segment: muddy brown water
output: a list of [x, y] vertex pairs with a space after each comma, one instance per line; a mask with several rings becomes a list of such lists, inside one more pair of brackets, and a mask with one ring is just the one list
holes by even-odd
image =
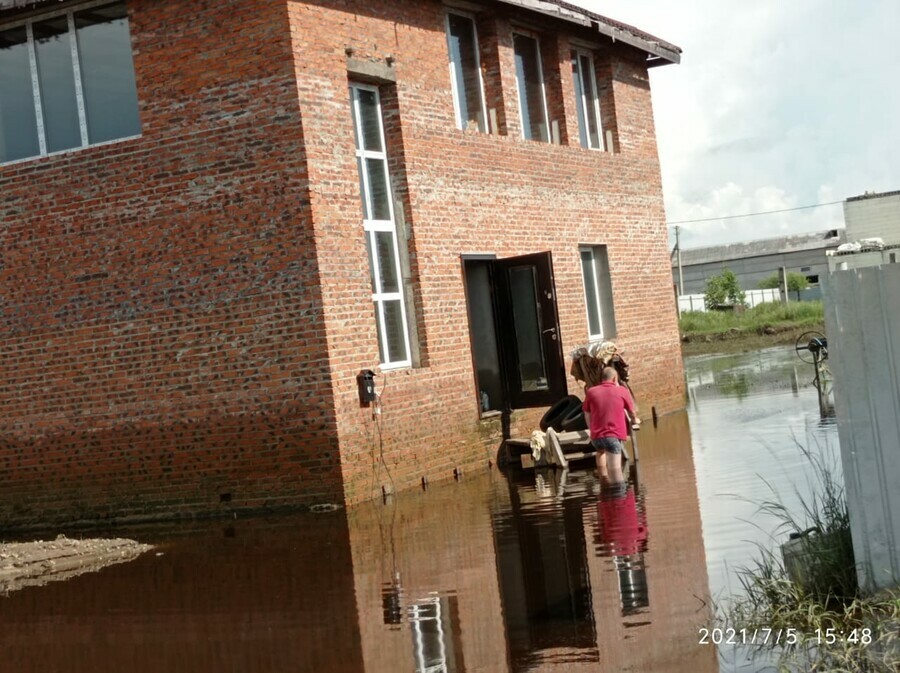
[[689, 409], [639, 431], [640, 460], [625, 491], [604, 490], [594, 470], [466, 474], [464, 479], [398, 495], [391, 504], [370, 503], [352, 511], [114, 531], [158, 546], [137, 560], [63, 582], [0, 596], [0, 670], [27, 673], [123, 671], [182, 673], [262, 672], [409, 673], [490, 673], [628, 671], [640, 673], [703, 673], [759, 670], [738, 654], [698, 644], [698, 631], [710, 615], [710, 598], [734, 587], [733, 567], [752, 552], [753, 528], [743, 521], [745, 498], [759, 494], [759, 473], [782, 485], [803, 466], [787, 454], [791, 433], [828, 439], [830, 425], [818, 425], [816, 397], [800, 369], [795, 377], [790, 348], [755, 354], [688, 359]]

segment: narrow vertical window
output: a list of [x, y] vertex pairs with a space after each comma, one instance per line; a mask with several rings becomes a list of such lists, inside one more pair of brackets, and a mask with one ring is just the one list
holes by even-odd
[[408, 327], [396, 227], [391, 196], [389, 172], [385, 145], [380, 102], [377, 88], [353, 83], [350, 88], [357, 162], [361, 191], [363, 218], [378, 339], [380, 361], [383, 367], [396, 367], [409, 366], [411, 362]]
[[123, 1], [79, 10], [60, 10], [25, 21], [21, 25], [0, 31], [0, 162], [40, 156], [140, 134], [136, 88], [126, 7]]
[[546, 142], [550, 140], [547, 111], [539, 45], [537, 40], [531, 37], [519, 34], [514, 34], [514, 47], [520, 115], [522, 122], [523, 138]]
[[476, 128], [483, 133], [487, 131], [483, 85], [481, 76], [476, 27], [472, 18], [454, 13], [447, 13], [447, 30], [451, 80], [456, 116], [457, 127], [461, 129]]
[[137, 98], [127, 14], [124, 4], [118, 4], [74, 13], [74, 19], [80, 62], [86, 120], [89, 142], [96, 143], [136, 135], [141, 132], [136, 102]]
[[0, 32], [0, 162], [12, 161], [40, 154], [39, 136], [33, 90], [29, 41], [26, 26], [21, 26]]
[[615, 337], [616, 330], [607, 249], [605, 245], [580, 248], [580, 253], [585, 294], [589, 339], [610, 339]]
[[32, 24], [44, 129], [48, 153], [70, 149], [81, 145], [81, 135], [72, 56], [72, 47], [67, 16], [62, 16]]
[[575, 89], [579, 136], [581, 147], [603, 150], [603, 145], [599, 98], [594, 63], [592, 58], [589, 54], [578, 51], [572, 51], [572, 58], [573, 80]]

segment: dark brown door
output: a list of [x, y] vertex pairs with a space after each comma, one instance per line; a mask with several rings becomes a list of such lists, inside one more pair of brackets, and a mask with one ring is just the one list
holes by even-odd
[[567, 388], [558, 317], [551, 255], [550, 251], [493, 261], [493, 277], [496, 290], [497, 336], [500, 345], [510, 408], [549, 406], [567, 394]]

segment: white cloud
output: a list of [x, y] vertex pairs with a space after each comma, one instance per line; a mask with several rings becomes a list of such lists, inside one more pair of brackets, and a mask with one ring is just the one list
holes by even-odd
[[[672, 221], [734, 215], [839, 200], [868, 191], [900, 190], [900, 125], [897, 120], [900, 98], [894, 70], [900, 61], [900, 43], [893, 35], [900, 22], [900, 4], [894, 0], [870, 0], [863, 5], [835, 0], [756, 0], [749, 2], [694, 0], [686, 4], [660, 0], [582, 0], [578, 3], [596, 12], [624, 21], [683, 47], [683, 63], [653, 69], [651, 79], [668, 220]], [[683, 225], [682, 243], [687, 247], [831, 228], [843, 224], [840, 205], [765, 216]]]

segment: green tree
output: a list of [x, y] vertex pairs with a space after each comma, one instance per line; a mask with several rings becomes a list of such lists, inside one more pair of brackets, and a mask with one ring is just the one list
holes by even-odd
[[808, 278], [804, 274], [793, 272], [789, 272], [787, 276], [787, 284], [789, 292], [795, 292], [799, 302], [800, 299], [800, 292], [807, 289], [810, 285]]
[[[808, 279], [804, 274], [795, 272], [788, 272], [787, 277], [787, 281], [788, 291], [796, 293], [797, 300], [800, 301], [800, 293], [808, 288], [810, 284]], [[777, 273], [765, 278], [758, 283], [757, 287], [760, 289], [769, 289], [780, 288], [779, 274]]]
[[778, 272], [774, 274], [765, 278], [758, 282], [757, 287], [759, 289], [774, 289], [779, 288], [779, 277]]
[[704, 301], [707, 310], [727, 305], [745, 305], [745, 294], [741, 289], [733, 272], [726, 268], [721, 273], [707, 279]]

